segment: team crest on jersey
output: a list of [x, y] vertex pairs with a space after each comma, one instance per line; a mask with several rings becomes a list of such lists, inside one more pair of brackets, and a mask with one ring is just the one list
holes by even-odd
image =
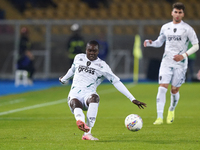
[[88, 60], [86, 65], [89, 66], [91, 64], [90, 60], [89, 62]]
[[177, 30], [175, 27], [173, 31], [174, 31], [174, 34]]
[[82, 57], [81, 59], [80, 57], [79, 61], [83, 61]]

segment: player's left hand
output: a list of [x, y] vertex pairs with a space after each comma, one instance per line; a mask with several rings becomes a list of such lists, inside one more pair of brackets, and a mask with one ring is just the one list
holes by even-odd
[[133, 100], [132, 103], [133, 103], [139, 107], [140, 110], [142, 108], [143, 110], [145, 106], [146, 108], [146, 103], [141, 102], [137, 100]]
[[177, 62], [183, 60], [185, 58], [181, 55], [175, 55], [173, 59], [174, 60]]

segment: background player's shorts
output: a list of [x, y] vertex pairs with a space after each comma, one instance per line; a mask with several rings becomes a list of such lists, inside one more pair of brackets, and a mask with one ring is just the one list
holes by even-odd
[[75, 89], [71, 89], [69, 94], [68, 97], [68, 106], [69, 106], [72, 113], [74, 113], [71, 107], [70, 106], [70, 101], [74, 98], [78, 99], [82, 104], [83, 106], [83, 110], [87, 110], [88, 108], [87, 104], [86, 103], [87, 99], [93, 94], [99, 95], [95, 92], [97, 91], [85, 90], [82, 89], [84, 88], [73, 88]]
[[185, 81], [185, 75], [187, 70], [183, 68], [177, 68], [161, 65], [159, 72], [159, 84], [167, 84], [172, 83], [170, 84], [176, 87], [180, 87]]

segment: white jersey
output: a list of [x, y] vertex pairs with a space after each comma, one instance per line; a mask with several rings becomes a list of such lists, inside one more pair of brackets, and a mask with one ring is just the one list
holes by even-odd
[[[73, 79], [72, 88], [78, 87], [79, 88], [85, 88], [91, 91], [96, 91], [96, 89], [101, 82], [106, 78], [112, 83], [118, 82], [120, 79], [112, 72], [110, 68], [106, 63], [106, 62], [100, 59], [99, 58], [93, 61], [91, 61], [87, 58], [86, 54], [79, 54], [75, 56], [74, 61], [71, 68], [72, 72], [71, 76], [72, 75], [74, 75]], [[64, 78], [63, 80], [65, 80]]]
[[174, 61], [173, 59], [174, 55], [181, 54], [185, 53], [187, 50], [189, 41], [193, 44], [191, 45], [198, 44], [198, 39], [195, 32], [191, 26], [186, 23], [182, 21], [180, 23], [176, 24], [175, 24], [172, 22], [167, 23], [163, 25], [161, 29], [160, 34], [157, 40], [151, 44], [148, 43], [147, 46], [152, 46], [157, 47], [162, 46], [163, 43], [166, 42], [165, 45], [165, 50], [163, 55], [162, 64], [164, 64], [171, 67], [182, 67], [186, 69], [188, 61], [187, 58], [179, 62]]

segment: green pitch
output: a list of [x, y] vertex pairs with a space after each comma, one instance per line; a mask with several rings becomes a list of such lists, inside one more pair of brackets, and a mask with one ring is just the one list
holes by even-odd
[[[170, 125], [166, 124], [166, 116], [170, 101], [169, 89], [167, 93], [167, 98], [164, 115], [164, 124], [156, 126], [152, 124], [156, 118], [156, 97], [158, 86], [157, 84], [140, 84], [136, 85], [130, 84], [126, 84], [127, 88], [132, 92], [135, 97], [139, 100], [147, 103], [147, 108], [140, 110], [123, 95], [115, 89], [113, 85], [109, 84], [103, 84], [98, 87], [98, 92], [101, 97], [97, 119], [94, 127], [92, 130], [92, 134], [100, 140], [98, 141], [81, 141], [82, 133], [76, 126], [74, 117], [69, 110], [66, 100], [70, 86], [65, 86], [55, 87], [50, 89], [0, 97], [0, 150], [76, 150], [126, 150], [130, 149], [145, 150], [195, 150], [200, 149], [200, 110], [199, 106], [200, 88], [200, 84], [184, 84], [180, 90], [180, 100], [175, 112], [175, 122]], [[125, 128], [124, 121], [125, 117], [132, 113], [137, 114], [141, 116], [144, 122], [143, 127], [140, 131], [136, 132], [129, 131]]]

